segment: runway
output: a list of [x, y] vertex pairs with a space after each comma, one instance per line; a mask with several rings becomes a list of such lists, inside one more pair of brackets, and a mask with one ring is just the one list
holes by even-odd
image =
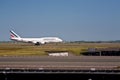
[[28, 57], [24, 56], [20, 57], [10, 56], [12, 57], [0, 57], [0, 69], [6, 69], [4, 68], [9, 69], [9, 68], [16, 69], [101, 69], [99, 70], [108, 69], [120, 69], [120, 57], [118, 56], [73, 56], [63, 57], [59, 57], [43, 56], [42, 57], [36, 56], [26, 56]]

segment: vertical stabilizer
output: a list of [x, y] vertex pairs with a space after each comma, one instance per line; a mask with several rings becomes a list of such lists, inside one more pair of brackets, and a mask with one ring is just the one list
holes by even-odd
[[14, 32], [15, 31], [10, 30], [10, 37], [11, 39], [16, 38], [21, 38], [19, 35]]

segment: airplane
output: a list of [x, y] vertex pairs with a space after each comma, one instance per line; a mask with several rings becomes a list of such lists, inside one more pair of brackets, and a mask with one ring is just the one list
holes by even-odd
[[50, 43], [53, 42], [51, 43], [55, 42], [55, 43], [59, 42], [63, 42], [63, 40], [57, 37], [49, 37], [35, 38], [22, 38], [12, 30], [10, 30], [10, 39], [16, 41], [22, 42], [33, 43], [36, 45], [44, 44], [46, 43]]

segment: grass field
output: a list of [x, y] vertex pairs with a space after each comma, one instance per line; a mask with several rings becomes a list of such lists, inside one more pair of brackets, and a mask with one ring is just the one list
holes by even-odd
[[0, 43], [0, 56], [34, 56], [32, 55], [36, 56], [40, 56], [47, 55], [47, 52], [45, 51], [69, 51], [67, 52], [71, 53], [75, 55], [79, 55], [77, 56], [81, 55], [81, 52], [85, 51], [89, 48], [100, 48], [115, 47], [120, 48], [120, 43], [55, 43], [47, 44], [38, 46], [32, 45], [34, 44], [24, 43]]

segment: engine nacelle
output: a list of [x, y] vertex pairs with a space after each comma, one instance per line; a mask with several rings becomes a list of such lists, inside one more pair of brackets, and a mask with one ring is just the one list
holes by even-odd
[[41, 44], [45, 44], [45, 42], [40, 42]]
[[45, 42], [40, 42], [34, 41], [32, 42], [36, 45], [45, 44]]
[[38, 42], [36, 42], [35, 45], [40, 45], [40, 43]]

